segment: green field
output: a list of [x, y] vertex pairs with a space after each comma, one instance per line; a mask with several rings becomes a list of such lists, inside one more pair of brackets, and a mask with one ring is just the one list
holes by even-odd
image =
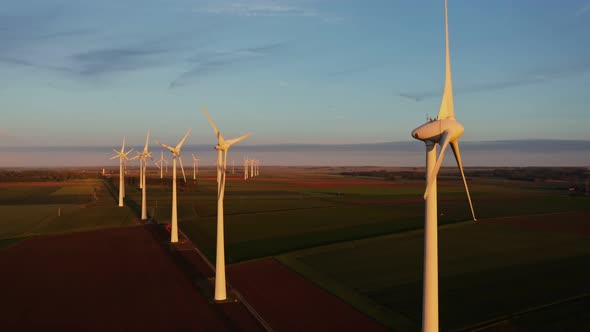
[[[414, 330], [420, 327], [422, 290], [423, 220], [422, 181], [403, 181], [391, 186], [355, 184], [353, 179], [337, 176], [323, 176], [343, 182], [333, 186], [306, 186], [314, 181], [313, 176], [297, 180], [273, 179], [244, 181], [237, 179], [228, 182], [225, 202], [226, 256], [229, 263], [276, 255], [285, 264], [395, 330]], [[590, 278], [590, 246], [588, 236], [565, 233], [540, 232], [520, 229], [495, 222], [496, 218], [519, 216], [523, 218], [551, 213], [577, 211], [587, 218], [590, 207], [588, 198], [570, 196], [568, 192], [542, 183], [479, 178], [470, 183], [479, 224], [468, 222], [470, 215], [462, 183], [453, 179], [442, 179], [440, 185], [439, 196], [440, 230], [440, 323], [443, 330], [466, 328], [484, 322], [590, 291], [585, 281]], [[190, 184], [179, 195], [181, 229], [213, 260], [215, 253], [216, 189], [214, 180], [201, 180], [197, 186]], [[164, 186], [150, 191], [150, 202], [158, 201], [157, 219], [165, 222], [169, 219], [170, 187]], [[525, 315], [509, 322], [514, 325], [531, 326]], [[129, 196], [139, 201], [138, 191]], [[568, 223], [556, 216], [555, 223]], [[559, 312], [561, 306], [556, 306], [549, 312]], [[316, 175], [317, 181], [322, 182], [321, 175]]]
[[133, 224], [136, 218], [133, 212], [126, 208], [119, 208], [101, 181], [80, 181], [46, 185], [42, 184], [11, 185], [0, 188], [0, 241], [0, 248], [13, 244], [30, 236], [78, 231], [82, 231], [121, 226]]
[[[424, 180], [385, 181], [379, 178], [337, 175], [335, 170], [299, 169], [286, 174], [272, 173], [245, 182], [236, 175], [227, 182], [225, 203], [226, 257], [228, 264], [271, 256], [394, 330], [411, 331], [419, 329], [421, 320], [423, 242]], [[462, 182], [454, 176], [443, 176], [439, 182], [439, 224], [440, 322], [442, 330], [468, 330], [483, 326], [492, 329], [520, 327], [526, 330], [554, 330], [559, 326], [588, 326], [590, 319], [587, 314], [582, 315], [576, 303], [588, 303], [590, 271], [590, 202], [588, 196], [572, 195], [560, 183], [481, 178], [470, 179], [470, 188], [479, 222], [473, 223]], [[137, 186], [137, 177], [132, 174], [127, 177], [125, 208], [117, 208], [118, 182], [116, 177], [97, 182], [40, 186], [0, 186], [0, 212], [5, 218], [0, 219], [0, 249], [28, 236], [130, 225], [137, 220], [141, 207], [141, 192]], [[217, 200], [215, 180], [210, 170], [206, 179], [179, 181], [178, 206], [180, 228], [213, 262], [215, 254]], [[149, 177], [148, 182], [148, 215], [157, 223], [168, 223], [171, 215], [171, 178]], [[529, 221], [525, 228], [519, 221]]]

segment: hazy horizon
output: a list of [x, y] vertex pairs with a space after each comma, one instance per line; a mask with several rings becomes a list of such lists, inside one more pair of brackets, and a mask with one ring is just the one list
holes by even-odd
[[[424, 143], [417, 141], [404, 141], [402, 142], [386, 142], [370, 144], [273, 144], [257, 145], [239, 144], [231, 149], [228, 158], [228, 167], [234, 160], [236, 167], [243, 165], [243, 157], [259, 159], [263, 165], [284, 166], [370, 166], [393, 167], [424, 167]], [[492, 167], [559, 166], [586, 167], [590, 166], [590, 141], [578, 140], [506, 140], [498, 141], [460, 142], [463, 161], [466, 167]], [[5, 147], [0, 147], [0, 168], [31, 167], [66, 167], [117, 166], [118, 160], [108, 160], [113, 154], [112, 149], [121, 148], [114, 146], [65, 146], [43, 147]], [[193, 167], [191, 152], [199, 156], [201, 166], [213, 166], [216, 159], [216, 152], [211, 145], [199, 144], [188, 144], [183, 147], [183, 158], [185, 169]], [[162, 149], [151, 143], [150, 148], [155, 160], [159, 159]], [[443, 166], [452, 166], [456, 163], [448, 150]], [[143, 149], [143, 146], [128, 145], [127, 148]], [[170, 155], [165, 150], [164, 157], [170, 161]], [[136, 162], [131, 161], [129, 165], [135, 166]]]

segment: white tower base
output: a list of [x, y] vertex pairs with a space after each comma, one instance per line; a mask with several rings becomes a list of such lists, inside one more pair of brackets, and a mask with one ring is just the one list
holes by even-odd
[[[437, 332], [439, 328], [438, 291], [438, 263], [437, 218], [437, 186], [435, 178], [427, 197], [425, 206], [424, 255], [423, 305], [422, 326], [422, 332]], [[429, 176], [436, 176], [433, 171], [436, 163], [436, 144], [431, 141], [426, 141], [426, 163], [427, 167], [426, 172], [427, 176], [426, 183], [430, 181]]]

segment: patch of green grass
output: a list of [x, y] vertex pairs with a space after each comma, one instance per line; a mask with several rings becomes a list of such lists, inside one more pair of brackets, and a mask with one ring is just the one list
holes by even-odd
[[21, 238], [12, 238], [8, 239], [0, 239], [0, 250], [2, 250], [14, 245], [18, 243], [24, 239]]
[[55, 191], [51, 193], [52, 196], [75, 195], [92, 195], [97, 188], [100, 184], [97, 184], [97, 186], [83, 186], [79, 185], [75, 186], [64, 186]]
[[[134, 224], [135, 214], [127, 207], [119, 208], [111, 197], [102, 186], [97, 187], [97, 200], [89, 204], [85, 204], [89, 199], [88, 191], [94, 192], [94, 187], [88, 186], [55, 187], [49, 186], [24, 186], [20, 187], [6, 187], [2, 193], [4, 202], [13, 200], [20, 201], [16, 204], [0, 204], [0, 239], [21, 238], [36, 235], [91, 230], [101, 228], [115, 227]], [[37, 201], [52, 203], [49, 204], [33, 204]], [[61, 215], [57, 216], [59, 210]]]
[[[573, 295], [577, 292], [590, 290], [586, 281], [590, 276], [590, 267], [583, 263], [590, 258], [590, 248], [587, 237], [567, 234], [552, 234], [519, 230], [491, 223], [467, 223], [439, 227], [439, 257], [441, 328], [447, 329], [461, 327], [534, 305]], [[416, 231], [394, 235], [316, 248], [290, 253], [300, 262], [379, 304], [418, 323], [421, 316], [423, 231]]]

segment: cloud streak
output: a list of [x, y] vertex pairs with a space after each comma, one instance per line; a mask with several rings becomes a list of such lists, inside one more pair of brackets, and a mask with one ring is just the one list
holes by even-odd
[[255, 47], [243, 48], [226, 51], [203, 52], [189, 59], [192, 64], [192, 68], [181, 74], [169, 84], [169, 88], [177, 88], [188, 84], [197, 78], [217, 72], [231, 66], [256, 60], [269, 55], [279, 50], [284, 47], [285, 43], [273, 43]]
[[135, 70], [154, 65], [160, 63], [159, 58], [168, 51], [152, 43], [148, 43], [142, 45], [99, 49], [78, 53], [71, 56], [72, 64], [74, 71], [83, 76], [92, 76], [103, 75], [109, 73]]
[[581, 16], [586, 14], [590, 12], [590, 2], [588, 2], [577, 10], [575, 15], [577, 16]]
[[[455, 89], [455, 94], [463, 94], [495, 91], [524, 86], [538, 84], [573, 75], [579, 74], [590, 70], [590, 62], [586, 63], [580, 63], [564, 66], [532, 71], [523, 75], [523, 77], [474, 85], [466, 87], [459, 87]], [[442, 97], [442, 89], [438, 91], [408, 92], [399, 92], [395, 94], [400, 97], [413, 100], [418, 102], [428, 99]]]
[[240, 16], [260, 16], [264, 17], [275, 16], [317, 16], [317, 12], [313, 8], [307, 7], [295, 2], [291, 1], [263, 0], [252, 0], [248, 1], [238, 0], [233, 0], [231, 1], [216, 1], [196, 10], [196, 11], [210, 14]]

